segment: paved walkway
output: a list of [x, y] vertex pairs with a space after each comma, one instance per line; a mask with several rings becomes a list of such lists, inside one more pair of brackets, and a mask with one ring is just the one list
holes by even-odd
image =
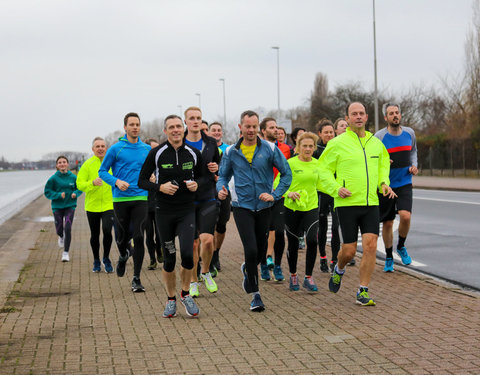
[[[320, 274], [318, 263], [315, 268], [314, 277], [320, 287], [319, 293], [311, 295], [304, 291], [290, 292], [287, 283], [261, 282], [261, 291], [267, 310], [262, 313], [251, 313], [248, 308], [250, 299], [241, 288], [240, 265], [243, 257], [240, 242], [232, 219], [229, 224], [226, 241], [221, 253], [222, 271], [217, 279], [220, 292], [210, 295], [202, 285], [198, 304], [202, 312], [197, 319], [187, 318], [181, 304], [176, 318], [166, 319], [161, 317], [166, 297], [160, 270], [150, 271], [143, 269], [142, 280], [147, 293], [134, 295], [130, 290], [132, 263], [128, 263], [126, 277], [119, 279], [115, 274], [91, 273], [92, 257], [88, 242], [89, 231], [84, 210], [79, 208], [74, 224], [70, 263], [61, 263], [53, 223], [39, 223], [16, 217], [31, 231], [21, 236], [26, 242], [30, 236], [35, 239], [21, 274], [0, 311], [0, 374], [238, 374], [480, 374], [480, 297], [424, 276], [399, 270], [392, 274], [383, 274], [381, 264], [376, 266], [370, 292], [377, 302], [377, 307], [362, 308], [354, 304], [358, 277], [358, 266], [348, 268], [341, 290], [336, 296], [327, 291], [328, 274]], [[15, 234], [0, 250], [2, 254], [13, 247], [9, 255], [0, 256], [0, 266], [15, 258], [12, 251], [22, 254], [21, 241]], [[49, 203], [40, 197], [28, 210], [37, 216], [50, 215]], [[302, 276], [305, 252], [300, 252], [299, 272]]]

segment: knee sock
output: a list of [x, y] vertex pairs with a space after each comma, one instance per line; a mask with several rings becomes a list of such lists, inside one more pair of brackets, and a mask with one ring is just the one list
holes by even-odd
[[392, 247], [386, 248], [385, 247], [386, 254], [386, 258], [393, 258], [393, 245]]
[[398, 242], [397, 249], [400, 249], [405, 246], [406, 237], [403, 237], [399, 236], [398, 238]]

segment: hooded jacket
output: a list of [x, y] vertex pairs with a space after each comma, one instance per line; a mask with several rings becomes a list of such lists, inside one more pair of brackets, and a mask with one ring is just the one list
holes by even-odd
[[[70, 171], [63, 173], [57, 170], [56, 173], [48, 179], [44, 189], [44, 193], [47, 199], [51, 200], [52, 211], [54, 212], [60, 209], [71, 208], [75, 209], [77, 205], [77, 198], [83, 193], [77, 189], [76, 182], [76, 176]], [[76, 198], [71, 197], [72, 193], [76, 193]], [[62, 198], [62, 192], [65, 192], [65, 198]]]
[[[336, 207], [345, 206], [375, 206], [379, 204], [377, 191], [381, 191], [382, 183], [389, 185], [390, 157], [382, 142], [367, 130], [365, 138], [361, 138], [348, 128], [347, 131], [329, 141], [319, 160], [321, 187], [321, 191], [332, 196]], [[340, 198], [337, 193], [341, 187], [346, 187], [352, 194], [349, 198]]]

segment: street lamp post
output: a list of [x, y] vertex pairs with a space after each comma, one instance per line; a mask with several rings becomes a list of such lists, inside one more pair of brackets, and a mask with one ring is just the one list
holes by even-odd
[[374, 115], [375, 131], [376, 133], [379, 129], [379, 116], [378, 99], [377, 76], [377, 70], [376, 47], [376, 35], [375, 12], [375, 0], [373, 0], [373, 30], [374, 52]]
[[278, 104], [278, 108], [277, 121], [281, 120], [280, 119], [281, 108], [280, 105], [280, 82], [279, 57], [279, 51], [280, 47], [276, 46], [271, 47], [271, 48], [277, 51], [277, 90]]
[[227, 127], [226, 120], [226, 101], [225, 84], [225, 79], [223, 78], [218, 79], [222, 82], [223, 88], [223, 97], [224, 115], [224, 122], [223, 126]]
[[195, 93], [196, 96], [198, 96], [199, 105], [198, 103], [199, 108], [201, 108], [201, 94], [199, 93]]

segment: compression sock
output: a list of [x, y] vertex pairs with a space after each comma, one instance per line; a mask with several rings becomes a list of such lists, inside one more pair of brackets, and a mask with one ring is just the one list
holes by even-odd
[[393, 246], [391, 247], [385, 248], [386, 256], [386, 258], [393, 258]]
[[405, 246], [406, 237], [403, 237], [399, 236], [398, 238], [398, 242], [397, 249], [400, 249]]

